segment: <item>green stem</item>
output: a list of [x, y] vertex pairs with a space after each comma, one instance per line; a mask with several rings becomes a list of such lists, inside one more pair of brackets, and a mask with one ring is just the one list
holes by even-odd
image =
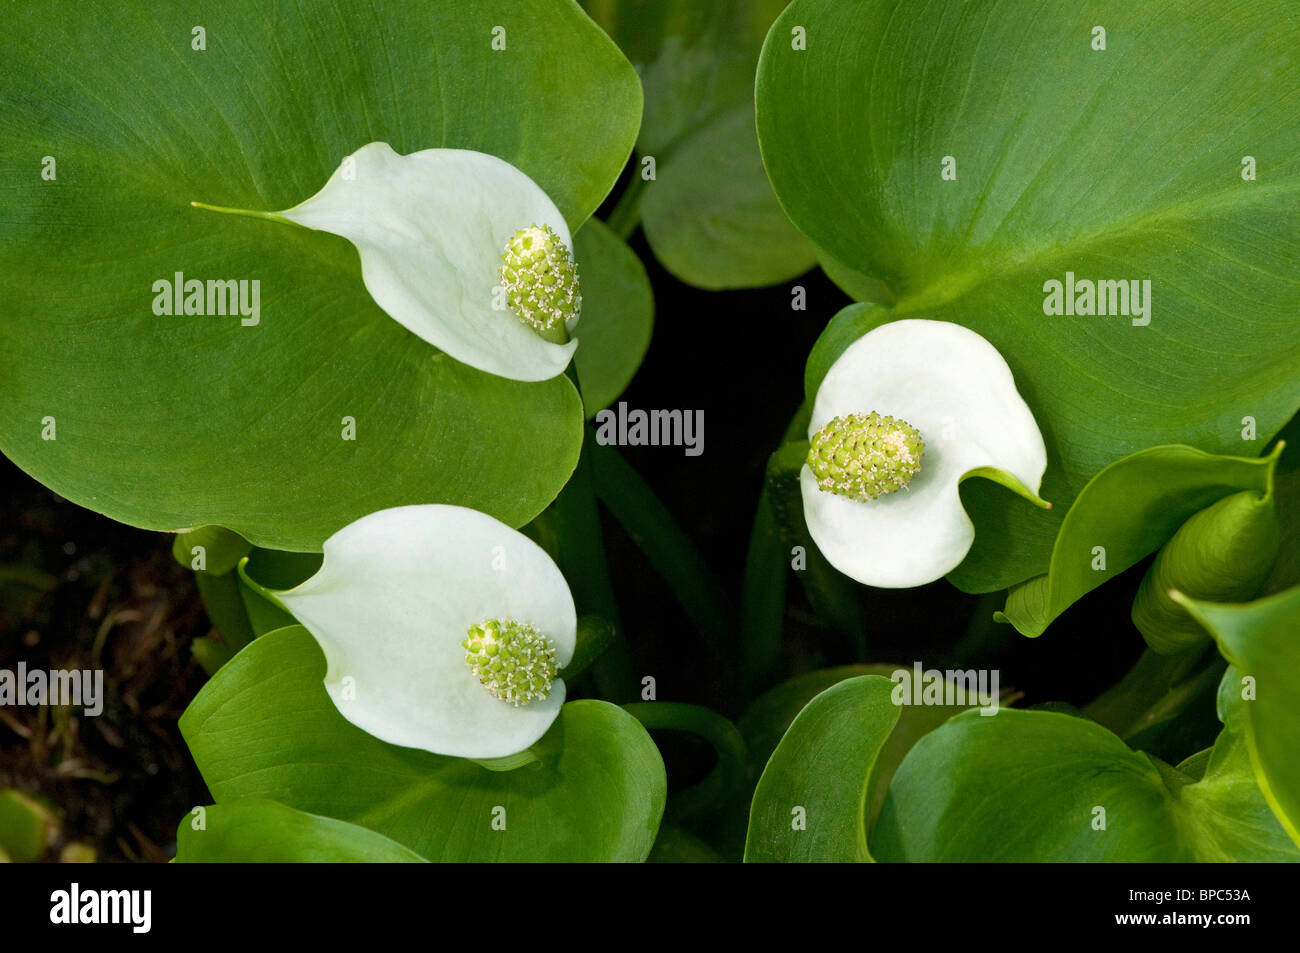
[[782, 531], [770, 476], [778, 458], [792, 441], [807, 429], [807, 408], [801, 406], [786, 431], [781, 449], [769, 459], [752, 526], [745, 564], [739, 617], [741, 678], [746, 697], [751, 697], [770, 682], [779, 665], [784, 633], [790, 548]]
[[739, 622], [741, 675], [746, 697], [756, 694], [769, 681], [779, 665], [784, 632], [787, 578], [787, 550], [770, 503], [769, 490], [765, 485], [760, 493], [746, 557]]
[[720, 586], [715, 581], [705, 560], [662, 502], [615, 447], [601, 445], [595, 441], [593, 430], [588, 426], [586, 439], [592, 450], [591, 460], [597, 497], [626, 531], [656, 571], [671, 587], [677, 599], [718, 660], [727, 657], [726, 635], [730, 630], [729, 616]]
[[237, 652], [251, 642], [255, 635], [240, 593], [239, 578], [232, 571], [219, 576], [198, 570], [194, 576], [208, 618], [232, 652]]
[[633, 178], [620, 197], [616, 205], [607, 218], [605, 223], [621, 240], [626, 241], [636, 229], [640, 221], [640, 208], [648, 181], [642, 178], [640, 171], [634, 171]]
[[655, 701], [626, 704], [623, 709], [638, 719], [647, 730], [667, 730], [687, 732], [702, 738], [713, 747], [717, 755], [717, 764], [703, 781], [673, 796], [670, 814], [675, 818], [691, 816], [728, 803], [741, 789], [745, 778], [746, 748], [743, 738], [735, 726], [727, 719], [708, 708], [691, 704]]
[[808, 440], [796, 439], [782, 445], [769, 460], [766, 476], [770, 504], [788, 552], [797, 546], [803, 550], [804, 566], [796, 571], [796, 576], [810, 604], [820, 619], [846, 638], [857, 659], [865, 660], [869, 654], [866, 619], [861, 604], [858, 586], [833, 567], [820, 552], [807, 528], [799, 477], [809, 450]]
[[[580, 614], [600, 616], [615, 629], [616, 635], [591, 666], [599, 692], [606, 699], [616, 702], [635, 698], [635, 682], [620, 615], [609, 576], [592, 474], [591, 441], [584, 440], [578, 465], [573, 475], [543, 517], [541, 533], [553, 547], [552, 554], [569, 584]], [[581, 393], [576, 371], [572, 364], [567, 373]]]

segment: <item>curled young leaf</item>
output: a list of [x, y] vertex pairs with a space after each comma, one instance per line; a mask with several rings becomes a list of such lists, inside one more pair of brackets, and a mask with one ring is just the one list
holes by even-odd
[[1054, 619], [1085, 594], [1137, 563], [1174, 535], [1180, 525], [1201, 510], [1235, 491], [1248, 490], [1266, 494], [1277, 455], [1261, 459], [1212, 455], [1191, 447], [1174, 445], [1149, 448], [1119, 460], [1093, 477], [1078, 495], [1060, 526], [1053, 548], [1049, 572], [1010, 590], [1004, 611], [995, 618], [1013, 624], [1020, 633], [1033, 638], [1043, 633]]
[[1201, 648], [1211, 639], [1207, 632], [1169, 592], [1178, 590], [1194, 598], [1220, 602], [1243, 602], [1259, 593], [1273, 566], [1279, 546], [1279, 526], [1271, 488], [1263, 495], [1247, 490], [1226, 497], [1191, 517], [1162, 549], [1144, 577], [1132, 607], [1132, 620], [1153, 650], [1169, 655]]

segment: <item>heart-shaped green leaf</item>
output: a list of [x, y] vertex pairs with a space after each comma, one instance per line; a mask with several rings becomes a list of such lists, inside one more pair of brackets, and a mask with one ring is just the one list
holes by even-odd
[[389, 863], [422, 862], [422, 857], [390, 839], [363, 827], [298, 811], [271, 800], [248, 798], [197, 809], [181, 821], [177, 833], [177, 862], [305, 863], [310, 862], [358, 863]]
[[[764, 789], [766, 815], [755, 850], [774, 849], [781, 859], [854, 859], [855, 818], [860, 814], [868, 831], [879, 811], [894, 772], [917, 740], [969, 705], [913, 704], [898, 706], [897, 720], [881, 747], [867, 761], [845, 762], [839, 767], [825, 770], [837, 780], [825, 791], [817, 792], [817, 814], [823, 819], [834, 816], [832, 824], [812, 846], [789, 836], [773, 814], [780, 799], [798, 798], [802, 792], [820, 785], [823, 780], [802, 776], [798, 759], [815, 750], [828, 750], [836, 744], [870, 745], [870, 739], [838, 737], [845, 731], [842, 723], [824, 716], [831, 706], [818, 701], [820, 715], [809, 715], [797, 733], [790, 731], [796, 718], [831, 689], [852, 682], [859, 706], [869, 707], [870, 697], [883, 677], [891, 689], [914, 678], [912, 668], [886, 664], [848, 666], [807, 672], [769, 690], [751, 704], [738, 724], [746, 743], [752, 776], [765, 775], [779, 744], [788, 748]], [[853, 793], [865, 783], [872, 793], [865, 805], [859, 805]], [[853, 772], [864, 767], [865, 773], [855, 781]], [[842, 698], [839, 707], [851, 705]]]
[[338, 712], [324, 689], [325, 661], [309, 633], [297, 626], [262, 635], [225, 666], [203, 689], [181, 718], [181, 730], [218, 806], [244, 798], [270, 798], [302, 811], [356, 824], [388, 837], [431, 860], [641, 861], [649, 854], [664, 807], [667, 784], [659, 752], [639, 722], [615, 706], [590, 699], [566, 704], [550, 732], [534, 748], [538, 761], [510, 771], [493, 772], [472, 762], [383, 743], [350, 724]]
[[1267, 494], [1278, 455], [1257, 459], [1217, 456], [1184, 446], [1155, 447], [1129, 456], [1107, 467], [1085, 486], [1066, 515], [1053, 548], [1048, 572], [1011, 591], [1000, 620], [1010, 622], [1024, 635], [1037, 637], [1056, 617], [1079, 598], [1156, 550], [1190, 517], [1224, 497], [1244, 489]]
[[870, 861], [867, 843], [868, 816], [875, 779], [875, 763], [899, 718], [901, 708], [892, 702], [893, 682], [876, 674], [843, 680], [815, 697], [796, 717], [765, 767], [754, 794], [745, 851], [745, 861]]
[[[407, 502], [449, 502], [475, 507], [517, 526], [535, 516], [556, 494], [577, 464], [582, 414], [574, 387], [562, 377], [534, 385], [504, 380], [460, 364], [404, 330], [374, 304], [362, 283], [358, 254], [348, 242], [332, 235], [191, 208], [191, 200], [247, 209], [286, 209], [316, 193], [346, 156], [368, 142], [385, 141], [402, 154], [439, 146], [472, 149], [506, 159], [543, 187], [576, 230], [616, 180], [636, 137], [641, 93], [631, 65], [571, 0], [430, 0], [347, 12], [324, 0], [279, 4], [234, 0], [196, 12], [137, 0], [88, 3], [81, 10], [114, 56], [94, 56], [82, 21], [51, 0], [40, 0], [9, 9], [0, 36], [6, 67], [0, 98], [0, 169], [10, 186], [0, 224], [0, 403], [0, 448], [33, 476], [75, 502], [129, 523], [157, 530], [223, 524], [260, 546], [314, 551], [331, 532], [369, 511]], [[156, 316], [153, 283], [180, 273], [191, 280], [260, 282], [256, 325], [239, 313]]]
[[1238, 671], [1229, 670], [1229, 675], [1251, 680], [1240, 687], [1252, 696], [1243, 702], [1246, 741], [1259, 782], [1271, 806], [1295, 842], [1300, 846], [1300, 733], [1300, 639], [1300, 586], [1245, 605], [1222, 605], [1183, 598], [1183, 605], [1213, 634], [1221, 650]]
[[917, 743], [895, 775], [870, 842], [874, 857], [882, 861], [1300, 861], [1300, 853], [1287, 837], [1256, 784], [1242, 738], [1243, 703], [1237, 695], [1235, 673], [1230, 668], [1221, 685], [1218, 704], [1225, 726], [1212, 750], [1176, 769], [1129, 747], [1108, 730], [1081, 716], [1051, 711], [1003, 709], [991, 718], [972, 712], [955, 717]]
[[[816, 262], [814, 247], [790, 223], [773, 194], [761, 161], [754, 121], [753, 100], [754, 71], [763, 37], [786, 0], [584, 0], [584, 6], [618, 43], [641, 73], [647, 105], [637, 147], [643, 158], [633, 187], [641, 190], [640, 211], [646, 237], [657, 258], [679, 279], [710, 290], [775, 284], [809, 270]], [[654, 160], [654, 180], [646, 180], [648, 157]]]
[[[765, 164], [781, 202], [795, 224], [842, 267], [882, 281], [891, 317], [920, 317], [965, 323], [1003, 353], [1044, 434], [1049, 463], [1041, 494], [1063, 511], [1093, 475], [1120, 457], [1151, 446], [1180, 443], [1228, 453], [1260, 447], [1300, 405], [1300, 351], [1293, 346], [1299, 304], [1292, 237], [1298, 231], [1293, 117], [1300, 106], [1300, 23], [1280, 0], [1238, 8], [1207, 0], [1177, 6], [1089, 0], [1074, 4], [1008, 4], [982, 0], [931, 8], [896, 0], [795, 0], [774, 24], [762, 53], [757, 82], [758, 126]], [[1057, 518], [1018, 504], [1003, 490], [975, 481], [965, 493], [980, 542], [951, 580], [972, 591], [993, 591], [1045, 572]], [[1126, 282], [1100, 286], [1108, 314], [1056, 313], [1050, 281]], [[791, 41], [802, 30], [806, 50]]]

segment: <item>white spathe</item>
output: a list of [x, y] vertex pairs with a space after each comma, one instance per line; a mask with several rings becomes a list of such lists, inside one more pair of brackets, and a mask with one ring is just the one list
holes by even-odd
[[565, 683], [557, 677], [548, 696], [518, 708], [489, 694], [466, 664], [462, 642], [470, 625], [494, 618], [533, 623], [554, 644], [559, 668], [571, 661], [576, 639], [576, 611], [567, 583], [552, 559], [529, 538], [479, 511], [450, 505], [413, 505], [377, 511], [353, 522], [325, 540], [322, 569], [298, 587], [275, 595], [320, 644], [328, 664], [324, 687], [343, 716], [368, 733], [390, 743], [458, 757], [492, 759], [520, 753], [540, 739], [558, 715], [565, 698]]
[[1046, 448], [1033, 415], [1018, 392], [1007, 363], [986, 339], [959, 324], [910, 318], [875, 327], [847, 348], [833, 364], [817, 391], [809, 429], [810, 438], [835, 417], [873, 411], [907, 421], [920, 431], [925, 447], [920, 471], [905, 488], [863, 503], [820, 489], [809, 466], [801, 468], [801, 489], [808, 529], [819, 548], [835, 568], [864, 584], [884, 588], [912, 588], [941, 578], [963, 561], [974, 540], [974, 526], [961, 505], [958, 488], [962, 475], [978, 467], [994, 467], [1009, 472], [1037, 494], [1046, 466]]
[[[410, 331], [465, 364], [499, 376], [524, 381], [546, 380], [564, 372], [577, 345], [576, 338], [562, 344], [546, 342], [503, 303], [500, 270], [506, 244], [520, 228], [548, 225], [571, 252], [573, 247], [566, 221], [546, 193], [524, 173], [501, 158], [468, 150], [434, 148], [400, 156], [385, 142], [368, 143], [345, 160], [317, 194], [278, 215], [306, 227], [340, 235], [354, 244], [359, 252], [364, 284], [379, 307]], [[567, 328], [573, 332], [576, 315]]]

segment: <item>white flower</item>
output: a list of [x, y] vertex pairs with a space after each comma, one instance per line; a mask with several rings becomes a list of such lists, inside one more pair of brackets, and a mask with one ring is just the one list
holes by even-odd
[[296, 588], [271, 594], [310, 631], [328, 661], [324, 686], [342, 715], [367, 733], [390, 743], [458, 757], [490, 760], [514, 755], [530, 747], [549, 729], [565, 699], [565, 684], [555, 673], [572, 659], [576, 636], [576, 610], [565, 579], [549, 556], [526, 536], [475, 510], [449, 505], [414, 505], [372, 512], [326, 539], [322, 569]]
[[997, 350], [978, 334], [953, 323], [912, 319], [887, 323], [863, 335], [838, 357], [819, 387], [810, 419], [810, 456], [800, 475], [806, 522], [816, 544], [836, 568], [866, 585], [891, 588], [918, 586], [943, 577], [962, 561], [974, 541], [974, 527], [961, 504], [957, 485], [973, 469], [996, 468], [1011, 476], [1000, 479], [1035, 500], [1046, 466], [1046, 448], [1032, 414], [1017, 391], [1009, 368]]
[[[201, 207], [290, 222], [345, 237], [359, 250], [364, 284], [379, 307], [410, 331], [460, 361], [489, 373], [522, 381], [543, 381], [565, 371], [578, 341], [568, 339], [577, 322], [581, 304], [567, 223], [547, 194], [523, 172], [498, 157], [467, 150], [431, 149], [400, 156], [385, 142], [368, 143], [346, 159], [317, 194], [291, 209], [274, 213], [253, 213], [193, 203]], [[555, 301], [558, 307], [534, 314], [538, 296]], [[535, 240], [543, 253], [534, 261], [527, 253]], [[526, 265], [537, 268], [532, 275], [520, 273], [521, 251]], [[508, 254], [514, 264], [502, 271]], [[539, 334], [539, 321], [549, 326]]]

